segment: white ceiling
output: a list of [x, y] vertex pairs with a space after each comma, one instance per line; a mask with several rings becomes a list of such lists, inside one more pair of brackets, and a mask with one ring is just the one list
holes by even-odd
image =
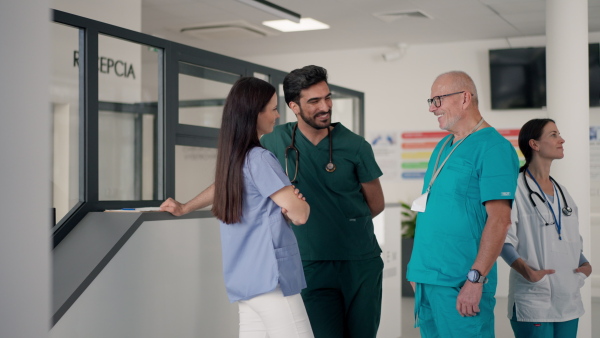
[[[392, 49], [400, 43], [411, 45], [458, 41], [545, 35], [545, 0], [268, 0], [279, 6], [330, 25], [332, 29], [302, 32], [281, 33], [262, 25], [262, 21], [280, 19], [273, 15], [254, 8], [236, 0], [142, 0], [142, 32], [203, 49], [240, 58], [245, 56], [273, 54], [366, 48]], [[600, 0], [588, 0], [589, 32], [600, 32]], [[184, 27], [230, 24], [233, 28], [205, 30], [196, 36], [180, 32]], [[428, 17], [403, 16], [398, 13], [419, 11]], [[264, 36], [239, 27], [245, 27], [260, 31]]]

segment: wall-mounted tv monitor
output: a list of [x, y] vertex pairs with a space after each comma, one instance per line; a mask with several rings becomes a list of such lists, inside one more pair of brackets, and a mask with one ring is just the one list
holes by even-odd
[[[541, 108], [546, 106], [546, 60], [544, 47], [537, 47], [533, 48], [521, 48], [490, 50], [489, 53], [492, 109], [522, 109]], [[589, 82], [590, 106], [600, 106], [600, 44], [589, 44]]]

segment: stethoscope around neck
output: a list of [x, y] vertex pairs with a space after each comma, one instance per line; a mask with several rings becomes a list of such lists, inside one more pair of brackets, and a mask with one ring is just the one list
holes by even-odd
[[[553, 183], [555, 187], [557, 187], [561, 195], [564, 205], [562, 209], [562, 213], [566, 216], [572, 216], [572, 208], [568, 206], [565, 196], [559, 184], [550, 176], [549, 178]], [[527, 189], [529, 193], [529, 198], [535, 208], [537, 206], [532, 195], [536, 195], [545, 205], [547, 203], [546, 199], [537, 192], [532, 190], [529, 185], [526, 177], [527, 175], [524, 171], [523, 175], [523, 179], [525, 183]], [[536, 179], [531, 176], [535, 180]]]
[[[299, 164], [299, 152], [295, 145], [295, 137], [298, 126], [298, 123], [296, 123], [293, 128], [291, 138], [291, 142], [289, 146], [285, 150], [285, 168], [286, 174], [289, 178], [288, 171], [288, 153], [291, 149], [296, 152], [296, 167], [294, 176], [291, 182], [294, 183], [297, 181], [297, 177]], [[328, 136], [329, 140], [329, 162], [325, 166], [325, 170], [330, 173], [336, 171], [336, 166], [333, 162], [332, 157], [332, 141], [331, 132], [329, 127], [327, 127]]]

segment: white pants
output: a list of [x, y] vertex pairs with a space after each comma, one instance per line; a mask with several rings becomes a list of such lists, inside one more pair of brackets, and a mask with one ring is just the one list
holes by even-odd
[[314, 337], [303, 301], [300, 294], [284, 297], [281, 290], [278, 286], [275, 290], [265, 294], [260, 295], [248, 300], [238, 302], [239, 306], [240, 325], [239, 338], [312, 338]]

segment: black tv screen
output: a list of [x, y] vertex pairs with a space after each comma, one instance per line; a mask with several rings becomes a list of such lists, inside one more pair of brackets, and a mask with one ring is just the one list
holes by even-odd
[[597, 43], [589, 45], [589, 91], [590, 107], [595, 107], [600, 106], [600, 44]]
[[[540, 108], [546, 106], [546, 71], [545, 50], [544, 46], [534, 48], [521, 48], [490, 50], [489, 53], [492, 109], [521, 109]], [[589, 82], [590, 106], [600, 106], [600, 44], [589, 44]]]
[[491, 97], [492, 109], [513, 109], [540, 108], [546, 105], [546, 75], [545, 48], [542, 47], [538, 48], [522, 48], [493, 50], [489, 50], [491, 90]]

